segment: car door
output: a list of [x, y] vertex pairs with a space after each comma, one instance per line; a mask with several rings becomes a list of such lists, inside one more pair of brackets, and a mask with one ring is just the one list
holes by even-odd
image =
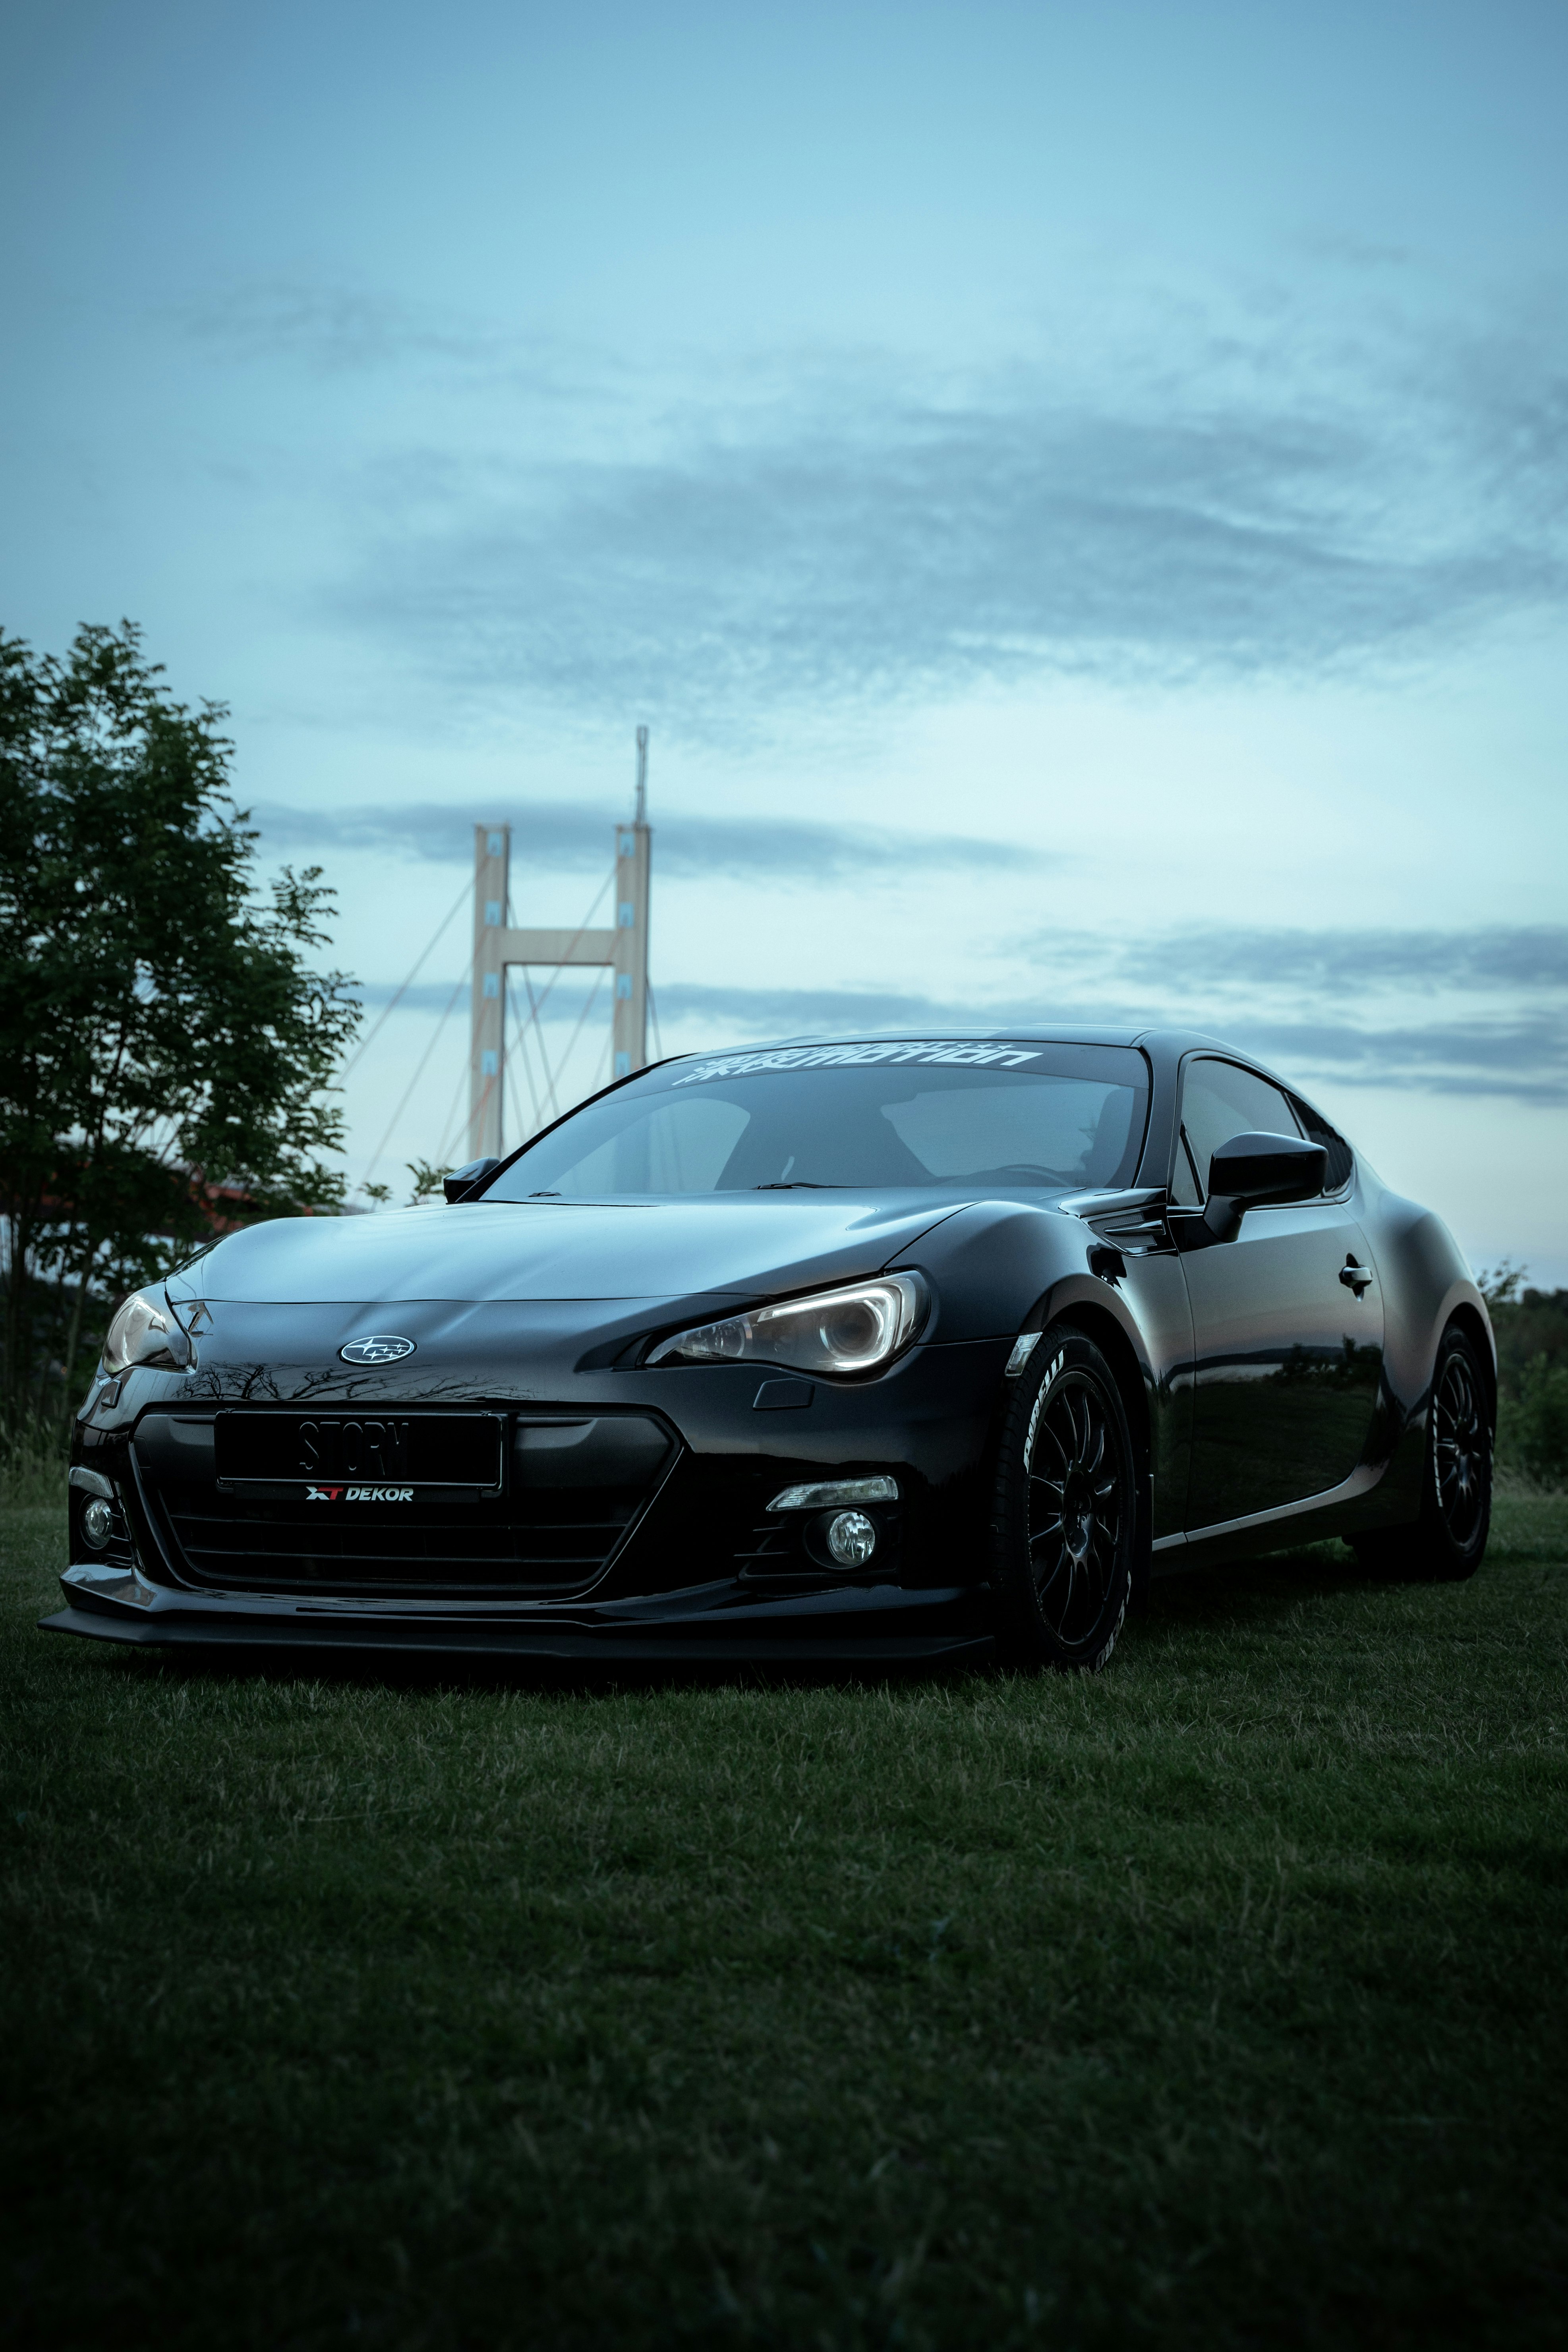
[[1219, 1056], [1193, 1055], [1184, 1064], [1171, 1227], [1181, 1252], [1193, 1315], [1194, 1350], [1194, 1425], [1186, 1517], [1189, 1534], [1323, 1494], [1347, 1479], [1362, 1456], [1375, 1411], [1382, 1368], [1383, 1300], [1372, 1254], [1345, 1198], [1328, 1194], [1310, 1202], [1247, 1210], [1234, 1238], [1215, 1240], [1201, 1213], [1212, 1153], [1237, 1135], [1254, 1131], [1300, 1136], [1303, 1130], [1286, 1094], [1258, 1075]]

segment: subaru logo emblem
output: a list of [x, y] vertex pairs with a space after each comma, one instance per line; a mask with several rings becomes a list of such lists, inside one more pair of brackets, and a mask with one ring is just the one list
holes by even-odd
[[400, 1360], [415, 1352], [416, 1343], [400, 1335], [374, 1334], [353, 1340], [339, 1349], [340, 1357], [348, 1363], [362, 1365], [381, 1365]]

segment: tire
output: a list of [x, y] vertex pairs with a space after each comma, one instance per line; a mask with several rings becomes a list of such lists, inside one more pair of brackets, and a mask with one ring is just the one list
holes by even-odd
[[1359, 1559], [1365, 1568], [1435, 1581], [1461, 1581], [1474, 1575], [1484, 1556], [1489, 1529], [1493, 1459], [1493, 1436], [1486, 1380], [1477, 1348], [1459, 1326], [1450, 1324], [1439, 1342], [1430, 1389], [1420, 1517], [1412, 1526], [1372, 1531], [1351, 1539]]
[[1122, 1624], [1131, 1591], [1137, 1522], [1134, 1458], [1124, 1405], [1110, 1369], [1095, 1345], [1072, 1327], [1058, 1324], [1046, 1331], [1008, 1400], [1001, 1433], [991, 1534], [1000, 1648], [1009, 1664], [1093, 1672], [1106, 1664]]

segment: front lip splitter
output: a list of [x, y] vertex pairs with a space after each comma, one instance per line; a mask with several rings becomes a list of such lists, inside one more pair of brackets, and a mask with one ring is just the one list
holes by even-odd
[[85, 1562], [69, 1567], [59, 1578], [68, 1607], [39, 1621], [41, 1628], [112, 1642], [227, 1651], [298, 1651], [615, 1663], [888, 1664], [988, 1659], [994, 1643], [978, 1617], [974, 1590], [844, 1585], [783, 1595], [757, 1595], [732, 1581], [588, 1607], [563, 1603], [205, 1594], [156, 1586], [138, 1573]]

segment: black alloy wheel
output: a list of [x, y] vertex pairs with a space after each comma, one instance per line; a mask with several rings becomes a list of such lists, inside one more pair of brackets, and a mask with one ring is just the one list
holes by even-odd
[[1373, 1531], [1352, 1539], [1363, 1565], [1436, 1580], [1462, 1580], [1473, 1575], [1484, 1556], [1489, 1528], [1493, 1461], [1493, 1428], [1489, 1392], [1477, 1349], [1459, 1325], [1450, 1324], [1439, 1344], [1431, 1383], [1420, 1517], [1411, 1527]]
[[1456, 1550], [1479, 1561], [1478, 1536], [1484, 1538], [1489, 1515], [1491, 1456], [1490, 1431], [1482, 1392], [1466, 1345], [1440, 1350], [1432, 1402], [1432, 1444], [1430, 1462], [1436, 1513]]
[[1055, 1326], [1043, 1335], [1008, 1401], [1002, 1431], [992, 1538], [1004, 1653], [1012, 1662], [1094, 1671], [1109, 1659], [1125, 1615], [1131, 1589], [1137, 1517], [1132, 1451], [1125, 1410], [1115, 1379], [1100, 1349], [1071, 1326]]

